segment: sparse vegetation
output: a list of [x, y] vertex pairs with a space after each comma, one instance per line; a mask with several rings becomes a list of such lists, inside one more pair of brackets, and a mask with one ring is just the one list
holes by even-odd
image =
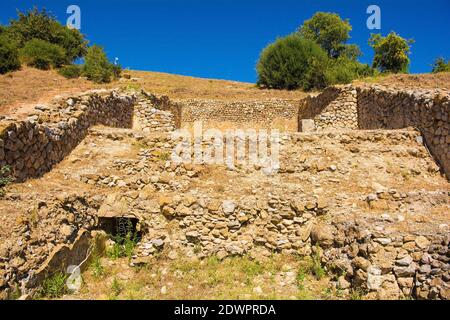
[[66, 65], [68, 66], [64, 66], [58, 70], [58, 73], [68, 79], [70, 79], [79, 78], [81, 75], [81, 71], [82, 73], [81, 67], [77, 65]]
[[44, 280], [38, 293], [39, 297], [50, 298], [59, 298], [65, 294], [68, 293], [68, 289], [66, 285], [66, 281], [69, 276], [61, 272], [57, 272], [48, 278]]
[[326, 274], [326, 272], [321, 263], [320, 254], [319, 255], [320, 249], [319, 247], [316, 247], [315, 253], [312, 256], [311, 264], [310, 265], [310, 269], [311, 273], [315, 275], [315, 277], [319, 280], [323, 278]]
[[444, 58], [442, 57], [440, 57], [436, 59], [432, 66], [432, 73], [449, 72], [450, 72], [450, 60], [446, 62]]
[[117, 234], [110, 237], [114, 242], [113, 246], [107, 250], [106, 254], [109, 258], [114, 259], [125, 257], [131, 258], [132, 255], [138, 241], [138, 234], [134, 231], [130, 221], [127, 220], [124, 231], [118, 230]]
[[[94, 299], [98, 298], [121, 299], [195, 299], [207, 297], [211, 299], [284, 299], [294, 297], [300, 299], [324, 299], [324, 292], [327, 292], [327, 298], [336, 298], [331, 290], [327, 290], [330, 281], [325, 277], [319, 280], [310, 272], [310, 261], [285, 255], [275, 254], [266, 260], [260, 261], [244, 256], [229, 257], [223, 260], [213, 256], [202, 260], [183, 257], [176, 260], [168, 260], [161, 256], [154, 259], [150, 264], [137, 268], [123, 269], [123, 260], [116, 261], [107, 276], [97, 278], [90, 273], [86, 274], [86, 284], [80, 295], [84, 298]], [[131, 278], [123, 280], [117, 276], [125, 271]], [[167, 293], [161, 293], [161, 287], [167, 286]], [[297, 275], [297, 270], [302, 270], [302, 276]], [[281, 287], [280, 278], [284, 283]], [[255, 290], [256, 286], [261, 289]]]
[[0, 198], [4, 196], [5, 194], [5, 187], [14, 180], [11, 176], [11, 170], [10, 166], [6, 165], [7, 166], [2, 166], [0, 169]]
[[109, 297], [111, 301], [112, 300], [117, 299], [117, 298], [123, 290], [124, 289], [122, 284], [118, 281], [116, 277], [114, 277], [111, 286], [111, 293]]

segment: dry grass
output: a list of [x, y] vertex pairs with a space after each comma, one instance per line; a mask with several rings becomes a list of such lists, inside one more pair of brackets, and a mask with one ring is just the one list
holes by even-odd
[[253, 84], [233, 81], [206, 79], [154, 72], [134, 71], [123, 71], [133, 78], [129, 80], [123, 79], [107, 84], [98, 84], [82, 79], [66, 79], [53, 70], [43, 71], [23, 66], [22, 70], [4, 75], [0, 75], [0, 115], [8, 115], [13, 114], [17, 116], [24, 115], [33, 110], [35, 104], [48, 102], [57, 95], [81, 92], [93, 89], [118, 87], [123, 88], [143, 89], [158, 95], [167, 95], [172, 99], [197, 99], [242, 100], [280, 98], [290, 98], [295, 99], [302, 98], [306, 94], [300, 91], [270, 90], [260, 90]]
[[291, 256], [276, 254], [263, 261], [254, 260], [247, 257], [233, 257], [220, 261], [214, 257], [202, 260], [185, 258], [181, 258], [173, 261], [161, 256], [152, 260], [149, 264], [139, 268], [130, 267], [125, 259], [119, 259], [112, 261], [105, 258], [101, 260], [101, 276], [98, 276], [99, 267], [98, 262], [83, 274], [84, 284], [79, 294], [65, 298], [98, 299], [180, 299], [185, 300], [198, 299], [336, 299], [340, 297], [338, 292], [329, 289], [329, 277], [318, 279], [311, 272], [311, 259], [301, 259]]
[[450, 72], [445, 72], [437, 74], [400, 74], [382, 75], [375, 77], [366, 78], [362, 80], [355, 81], [356, 84], [361, 83], [375, 83], [394, 87], [407, 88], [437, 89], [443, 89], [450, 90]]

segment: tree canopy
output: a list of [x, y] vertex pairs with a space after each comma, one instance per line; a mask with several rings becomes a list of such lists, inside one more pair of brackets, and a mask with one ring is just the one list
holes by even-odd
[[407, 72], [410, 61], [409, 57], [410, 51], [410, 45], [415, 41], [404, 39], [395, 32], [391, 32], [385, 38], [379, 34], [372, 34], [368, 44], [374, 49], [375, 53], [373, 63], [373, 67], [378, 69], [382, 72], [403, 73]]

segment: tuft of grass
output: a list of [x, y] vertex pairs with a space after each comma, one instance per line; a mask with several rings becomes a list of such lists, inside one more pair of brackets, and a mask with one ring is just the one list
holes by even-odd
[[362, 298], [364, 295], [365, 294], [362, 288], [356, 287], [355, 287], [351, 289], [350, 296], [350, 300], [362, 300]]
[[304, 290], [304, 282], [306, 278], [306, 272], [307, 272], [303, 266], [301, 267], [300, 267], [297, 273], [297, 278], [296, 276], [297, 283], [297, 287], [298, 285], [299, 290]]
[[317, 246], [315, 252], [312, 256], [311, 264], [310, 266], [310, 270], [318, 280], [322, 279], [326, 274], [326, 272], [321, 263], [320, 255], [319, 252], [320, 248], [318, 247]]
[[0, 168], [0, 198], [4, 196], [6, 192], [5, 189], [5, 187], [13, 181], [14, 181], [13, 177], [11, 175], [11, 168], [9, 165], [5, 165]]
[[109, 296], [111, 300], [117, 299], [118, 295], [119, 296], [123, 289], [123, 285], [118, 281], [116, 277], [114, 277], [111, 286], [111, 292], [110, 296]]
[[171, 156], [170, 153], [166, 152], [162, 152], [159, 157], [159, 160], [163, 161], [167, 161], [170, 160]]
[[68, 277], [68, 275], [61, 272], [57, 272], [50, 277], [44, 280], [39, 291], [39, 296], [47, 298], [59, 298], [68, 293], [69, 291], [66, 285], [66, 281]]
[[91, 265], [92, 274], [94, 277], [94, 278], [98, 279], [104, 276], [105, 274], [105, 269], [101, 262], [101, 258], [98, 254], [94, 255]]

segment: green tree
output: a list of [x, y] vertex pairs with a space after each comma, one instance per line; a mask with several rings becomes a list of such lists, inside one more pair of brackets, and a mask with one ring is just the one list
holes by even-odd
[[83, 73], [88, 79], [98, 83], [110, 82], [112, 77], [114, 77], [114, 66], [109, 62], [105, 53], [102, 47], [95, 45], [88, 49], [85, 59], [85, 64], [83, 68]]
[[20, 49], [19, 54], [21, 61], [27, 65], [30, 66], [45, 70], [47, 70], [51, 67], [57, 68], [62, 66], [63, 64], [68, 63], [65, 50], [59, 46], [40, 39], [33, 39], [25, 43], [24, 47]]
[[15, 45], [11, 43], [11, 41], [5, 36], [0, 33], [0, 74], [2, 74], [20, 69], [19, 52]]
[[410, 45], [415, 42], [412, 39], [408, 40], [403, 38], [394, 32], [390, 32], [386, 37], [383, 37], [379, 34], [372, 34], [368, 44], [374, 49], [375, 53], [373, 63], [373, 67], [378, 69], [382, 72], [403, 73], [407, 72], [410, 61], [409, 57], [410, 51]]
[[434, 62], [432, 66], [432, 73], [446, 72], [450, 72], [450, 59], [447, 63], [443, 57], [438, 57]]
[[326, 52], [317, 44], [310, 40], [303, 38], [297, 34], [294, 34], [278, 39], [263, 50], [257, 65], [258, 79], [258, 85], [264, 87], [280, 89], [293, 89], [302, 88], [306, 90], [314, 88], [326, 86], [325, 72], [328, 59]]
[[349, 49], [346, 43], [350, 37], [349, 34], [352, 29], [348, 19], [342, 20], [339, 15], [334, 13], [318, 12], [311, 19], [304, 21], [303, 25], [297, 31], [305, 38], [313, 41], [319, 44], [327, 53], [329, 57], [336, 58], [345, 53], [351, 53], [352, 56], [359, 56], [360, 54], [359, 48], [356, 45], [352, 45]]
[[33, 39], [40, 39], [64, 48], [67, 59], [70, 62], [77, 58], [83, 57], [87, 51], [87, 42], [79, 31], [74, 29], [70, 29], [60, 23], [44, 9], [40, 12], [36, 7], [26, 13], [18, 12], [18, 18], [10, 21], [10, 25], [3, 31], [8, 34], [10, 38], [17, 42], [18, 47], [22, 47], [29, 41]]

